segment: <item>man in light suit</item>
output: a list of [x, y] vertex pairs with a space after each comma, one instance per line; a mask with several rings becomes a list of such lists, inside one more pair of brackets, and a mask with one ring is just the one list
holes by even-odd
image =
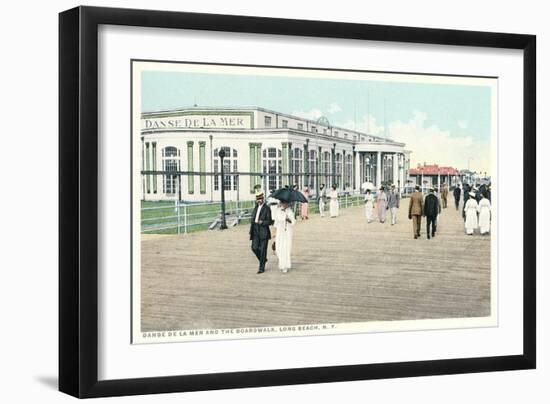
[[423, 196], [418, 185], [416, 185], [415, 190], [411, 195], [409, 205], [409, 213], [408, 217], [413, 220], [413, 230], [414, 238], [416, 239], [420, 236], [421, 220], [423, 213]]
[[256, 205], [252, 213], [250, 230], [249, 233], [251, 242], [252, 240], [251, 248], [259, 262], [259, 269], [257, 273], [261, 274], [265, 272], [265, 267], [267, 260], [267, 250], [268, 242], [271, 237], [270, 228], [269, 226], [273, 224], [270, 207], [265, 202], [265, 198], [263, 192], [259, 191], [256, 194]]
[[392, 184], [391, 187], [390, 191], [387, 196], [388, 201], [387, 202], [387, 207], [390, 211], [391, 215], [391, 224], [392, 226], [396, 224], [397, 220], [397, 210], [399, 209], [400, 201], [400, 197], [398, 193], [397, 193], [395, 189], [395, 185]]

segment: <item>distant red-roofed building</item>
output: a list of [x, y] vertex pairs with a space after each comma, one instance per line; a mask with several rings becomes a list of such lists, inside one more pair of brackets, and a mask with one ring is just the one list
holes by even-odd
[[450, 187], [455, 186], [462, 181], [462, 173], [457, 168], [445, 166], [440, 166], [436, 164], [428, 164], [424, 163], [423, 165], [418, 164], [416, 168], [410, 168], [409, 173], [409, 177], [415, 184], [420, 185], [424, 188], [432, 186], [439, 188], [445, 184]]

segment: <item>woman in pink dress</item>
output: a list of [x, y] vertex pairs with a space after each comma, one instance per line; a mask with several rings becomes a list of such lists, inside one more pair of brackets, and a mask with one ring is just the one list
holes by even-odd
[[387, 207], [387, 197], [383, 187], [381, 187], [378, 194], [377, 199], [377, 210], [380, 223], [384, 223], [385, 222], [385, 218]]
[[[303, 202], [305, 203], [301, 203], [301, 211], [300, 215], [302, 220], [306, 220], [310, 218], [308, 217], [309, 211], [309, 209], [308, 202]], [[302, 192], [307, 201], [309, 200], [310, 192], [309, 193], [309, 188], [306, 186]]]

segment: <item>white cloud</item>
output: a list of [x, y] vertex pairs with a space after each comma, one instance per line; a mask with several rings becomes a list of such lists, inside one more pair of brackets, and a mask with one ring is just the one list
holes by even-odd
[[380, 125], [373, 116], [365, 114], [365, 115], [359, 117], [357, 121], [349, 120], [348, 121], [335, 123], [335, 125], [347, 129], [360, 131], [366, 133], [377, 136], [384, 136], [384, 129], [383, 125]]
[[309, 111], [296, 111], [291, 114], [294, 115], [298, 117], [307, 118], [305, 119], [315, 120], [323, 116], [323, 114], [321, 110], [314, 108]]
[[459, 169], [467, 168], [468, 158], [471, 158], [471, 170], [490, 172], [490, 151], [487, 144], [474, 141], [474, 136], [452, 136], [450, 132], [442, 129], [435, 125], [426, 126], [427, 114], [415, 110], [413, 117], [407, 122], [397, 121], [390, 123], [388, 130], [393, 140], [406, 143], [406, 149], [411, 151], [411, 167], [415, 167], [419, 163], [438, 164], [444, 166], [453, 166]]
[[383, 123], [379, 122], [372, 116], [366, 114], [358, 117], [357, 121], [349, 120], [342, 122], [333, 122], [335, 126], [359, 131], [377, 136], [390, 138], [395, 141], [406, 143], [405, 149], [411, 151], [411, 167], [416, 167], [417, 164], [438, 164], [442, 166], [452, 166], [459, 169], [464, 169], [468, 167], [468, 161], [470, 157], [470, 168], [474, 171], [483, 171], [490, 172], [490, 152], [489, 143], [483, 143], [475, 140], [474, 136], [468, 135], [456, 136], [449, 131], [441, 129], [436, 125], [426, 126], [427, 114], [416, 110], [407, 122], [395, 121], [389, 123], [385, 132]]
[[468, 126], [468, 121], [464, 120], [459, 120], [457, 123], [460, 128], [462, 129], [466, 129]]
[[342, 111], [342, 108], [336, 103], [331, 103], [328, 108], [327, 111], [329, 114], [333, 114]]

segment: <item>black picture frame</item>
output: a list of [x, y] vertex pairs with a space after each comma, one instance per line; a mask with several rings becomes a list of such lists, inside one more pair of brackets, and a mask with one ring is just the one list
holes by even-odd
[[[79, 398], [299, 384], [510, 370], [536, 368], [536, 199], [536, 36], [527, 35], [330, 22], [144, 10], [78, 7], [59, 15], [59, 301], [59, 390]], [[519, 355], [374, 364], [288, 369], [98, 381], [98, 35], [98, 27], [102, 24], [132, 26], [333, 38], [394, 42], [518, 49], [523, 51], [523, 139], [524, 205], [530, 208], [523, 210], [523, 353]]]

